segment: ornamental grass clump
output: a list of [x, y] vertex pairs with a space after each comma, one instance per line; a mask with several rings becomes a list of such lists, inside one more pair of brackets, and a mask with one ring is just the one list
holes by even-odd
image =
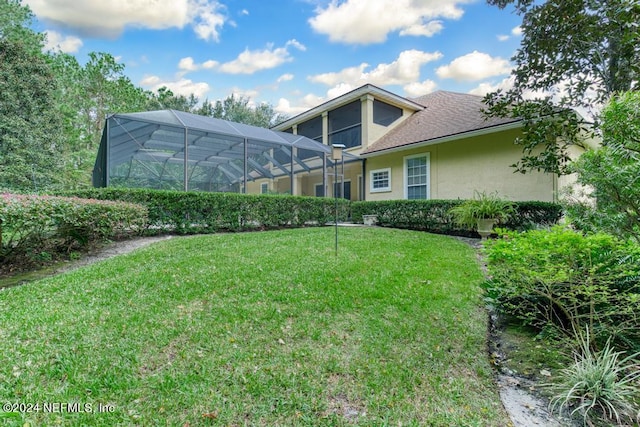
[[468, 227], [472, 229], [477, 226], [478, 219], [493, 219], [499, 222], [505, 222], [514, 211], [514, 203], [501, 199], [496, 193], [488, 194], [476, 191], [473, 199], [466, 201], [459, 205], [452, 208], [449, 212], [453, 217], [455, 222], [460, 225]]
[[555, 394], [550, 403], [550, 410], [555, 411], [571, 410], [571, 415], [581, 415], [585, 425], [596, 425], [601, 424], [608, 425], [612, 422], [619, 424], [640, 422], [640, 366], [637, 361], [638, 353], [622, 358], [624, 352], [615, 352], [609, 340], [601, 351], [594, 352], [590, 347], [588, 329], [586, 334], [579, 337], [580, 348], [574, 352], [574, 363], [561, 371], [556, 382], [547, 386]]

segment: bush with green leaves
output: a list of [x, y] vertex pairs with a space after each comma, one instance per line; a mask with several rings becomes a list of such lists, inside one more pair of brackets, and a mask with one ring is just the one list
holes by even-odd
[[22, 256], [68, 252], [74, 249], [83, 248], [96, 241], [121, 237], [125, 235], [137, 234], [146, 228], [147, 210], [142, 206], [129, 203], [92, 200], [64, 197], [24, 195], [5, 193], [0, 196], [0, 246], [1, 264]]
[[488, 298], [499, 312], [521, 319], [526, 324], [537, 328], [558, 331], [568, 337], [573, 337], [575, 332], [589, 327], [596, 343], [602, 345], [611, 337], [617, 346], [635, 351], [640, 349], [640, 246], [607, 234], [596, 234], [586, 235], [557, 225], [549, 230], [533, 230], [522, 232], [498, 230], [500, 238], [486, 243], [484, 249], [486, 256], [490, 278], [487, 284]]
[[623, 352], [614, 351], [610, 341], [606, 342], [602, 350], [594, 351], [590, 346], [589, 328], [579, 336], [579, 348], [575, 350], [573, 363], [560, 371], [554, 382], [546, 385], [553, 396], [550, 402], [550, 409], [561, 413], [568, 409], [572, 415], [581, 415], [586, 426], [603, 421], [608, 425], [612, 422], [628, 425], [640, 422], [640, 366], [637, 359], [639, 352], [625, 357]]
[[[376, 215], [380, 226], [419, 230], [442, 234], [478, 237], [477, 233], [469, 226], [462, 226], [456, 223], [451, 210], [464, 203], [464, 200], [403, 200], [381, 201], [359, 201], [351, 203], [351, 210], [353, 221], [362, 222], [363, 215]], [[535, 201], [513, 202], [513, 212], [504, 220], [503, 227], [516, 230], [522, 230], [550, 226], [558, 222], [562, 214], [562, 207], [555, 203]]]
[[601, 148], [586, 152], [571, 166], [577, 177], [578, 182], [585, 186], [585, 190], [578, 194], [567, 196], [566, 208], [569, 218], [576, 227], [588, 231], [605, 231], [626, 238], [633, 238], [640, 243], [640, 92], [628, 92], [613, 98], [602, 113], [603, 144]]
[[[308, 225], [323, 225], [335, 218], [335, 200], [330, 198], [305, 197], [284, 195], [252, 195], [232, 193], [189, 192], [166, 190], [113, 188], [99, 188], [62, 193], [79, 197], [107, 200], [117, 200], [140, 204], [148, 207], [149, 225], [147, 233], [163, 233], [168, 231], [180, 234], [213, 233], [220, 231], [238, 231], [271, 229], [285, 227], [298, 227]], [[346, 219], [349, 212], [349, 201], [342, 199], [338, 199], [338, 216], [340, 220]]]

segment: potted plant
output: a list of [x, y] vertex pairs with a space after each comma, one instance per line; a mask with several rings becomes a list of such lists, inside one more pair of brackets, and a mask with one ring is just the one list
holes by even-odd
[[509, 201], [501, 199], [494, 193], [488, 195], [484, 192], [480, 193], [476, 191], [473, 199], [465, 201], [449, 210], [455, 221], [458, 225], [472, 229], [475, 228], [484, 241], [491, 233], [495, 224], [499, 222], [504, 221], [514, 212], [514, 204]]

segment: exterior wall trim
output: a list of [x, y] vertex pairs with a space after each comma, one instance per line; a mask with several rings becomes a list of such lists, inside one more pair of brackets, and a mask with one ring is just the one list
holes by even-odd
[[367, 158], [379, 156], [400, 151], [440, 144], [452, 141], [480, 136], [493, 133], [515, 129], [522, 127], [522, 123], [520, 121], [501, 125], [462, 133], [433, 139], [429, 140], [412, 143], [396, 147], [381, 150], [370, 153], [361, 153], [360, 158]]

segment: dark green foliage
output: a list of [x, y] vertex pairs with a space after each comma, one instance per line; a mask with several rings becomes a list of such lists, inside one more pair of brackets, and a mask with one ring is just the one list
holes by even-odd
[[[183, 234], [206, 233], [214, 233], [218, 231], [232, 231], [259, 230], [286, 227], [297, 227], [307, 225], [322, 225], [334, 220], [335, 199], [274, 195], [249, 195], [233, 193], [185, 192], [177, 191], [141, 189], [101, 188], [102, 189], [80, 190], [69, 194], [81, 197], [108, 200], [118, 200], [142, 204], [148, 208], [149, 216], [149, 233], [163, 233], [168, 231]], [[341, 199], [339, 203], [339, 219], [346, 219], [348, 212], [349, 202]]]
[[[515, 64], [513, 73], [514, 85], [508, 90], [488, 94], [485, 100], [489, 103], [488, 116], [523, 118], [524, 134], [517, 142], [523, 146], [523, 159], [515, 165], [519, 171], [542, 170], [549, 172], [566, 173], [570, 146], [582, 144], [586, 124], [568, 109], [579, 107], [594, 114], [597, 127], [597, 109], [613, 95], [622, 91], [637, 90], [640, 76], [640, 3], [633, 0], [547, 0], [543, 1], [525, 0], [487, 0], [488, 3], [503, 8], [513, 4], [516, 13], [522, 17], [522, 39], [520, 47], [512, 59]], [[534, 93], [537, 99], [531, 99]]]
[[286, 119], [286, 117], [276, 112], [273, 106], [267, 103], [263, 103], [253, 106], [250, 105], [250, 98], [242, 96], [237, 97], [231, 95], [223, 100], [216, 101], [215, 104], [207, 100], [204, 101], [202, 106], [197, 109], [185, 110], [198, 114], [230, 121], [268, 128]]
[[56, 89], [54, 77], [43, 55], [32, 51], [25, 43], [7, 38], [0, 38], [0, 187], [11, 188], [17, 191], [33, 191], [56, 187], [60, 182], [59, 172], [61, 163], [60, 153], [62, 144], [61, 119], [56, 113], [54, 93]]
[[603, 234], [584, 235], [558, 226], [548, 230], [531, 230], [523, 233], [503, 231], [500, 239], [489, 241], [485, 246], [489, 273], [492, 279], [488, 284], [488, 297], [499, 311], [520, 318], [525, 324], [541, 329], [561, 330], [567, 337], [574, 337], [589, 327], [596, 345], [602, 346], [611, 337], [620, 348], [640, 350], [640, 319], [637, 314], [640, 303], [640, 246]]
[[145, 229], [147, 217], [146, 207], [128, 203], [45, 196], [20, 195], [16, 194], [3, 194], [0, 199], [0, 220], [2, 236], [0, 243], [0, 266], [4, 264], [20, 264], [25, 267], [42, 253], [47, 254], [47, 258], [52, 258], [51, 254], [63, 254], [78, 249], [82, 249], [94, 243], [123, 236], [138, 234]]
[[590, 192], [587, 197], [569, 198], [566, 206], [568, 215], [575, 226], [586, 231], [603, 231], [617, 235], [622, 238], [633, 238], [640, 243], [640, 157], [640, 92], [628, 92], [613, 99], [603, 111], [603, 147], [590, 151], [581, 156], [573, 166], [579, 183], [585, 185]]
[[[381, 226], [421, 230], [441, 234], [445, 234], [478, 237], [477, 233], [469, 227], [463, 227], [456, 224], [450, 210], [462, 204], [465, 200], [396, 200], [392, 201], [365, 201], [353, 202], [351, 208], [353, 221], [362, 222], [362, 215], [377, 215], [378, 222]], [[508, 229], [523, 230], [541, 226], [547, 226], [557, 223], [562, 214], [562, 207], [555, 203], [531, 201], [525, 202], [514, 202], [514, 213], [502, 224]]]

